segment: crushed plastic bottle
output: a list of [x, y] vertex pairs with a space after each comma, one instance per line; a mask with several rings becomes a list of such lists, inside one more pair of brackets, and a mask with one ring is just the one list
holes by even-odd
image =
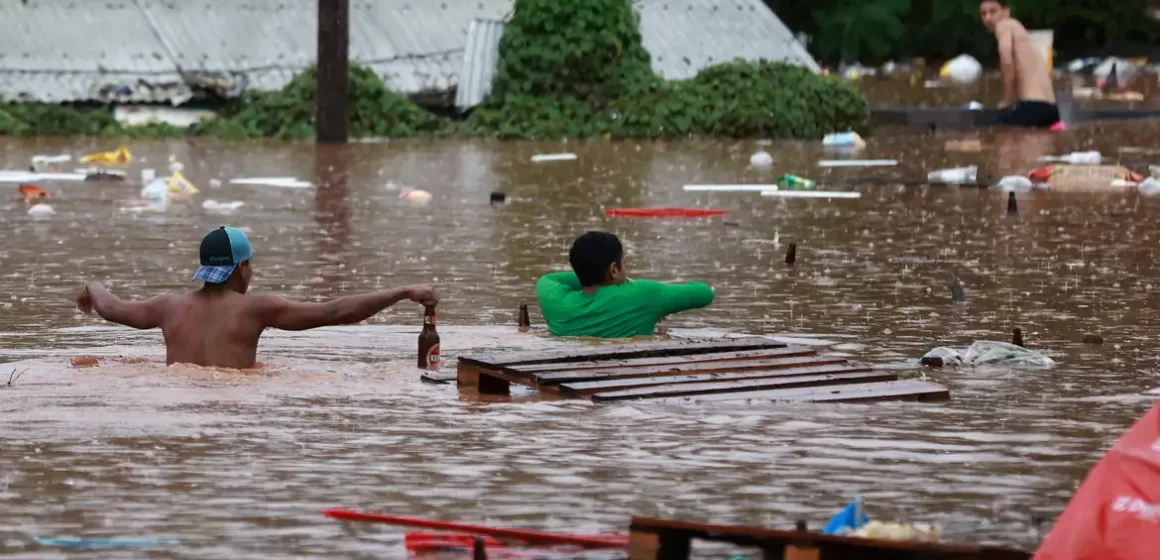
[[1100, 164], [1103, 159], [1099, 151], [1088, 151], [1086, 152], [1075, 152], [1061, 156], [1044, 156], [1040, 158], [1041, 161], [1066, 163], [1076, 165], [1093, 165]]
[[971, 166], [938, 170], [928, 173], [928, 179], [931, 183], [946, 184], [969, 184], [977, 182], [977, 166]]

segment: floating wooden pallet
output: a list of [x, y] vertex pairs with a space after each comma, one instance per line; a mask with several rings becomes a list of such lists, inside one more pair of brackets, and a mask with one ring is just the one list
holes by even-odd
[[1025, 560], [1031, 556], [1022, 551], [972, 545], [937, 544], [832, 536], [803, 531], [783, 531], [754, 527], [713, 525], [633, 517], [630, 528], [628, 560], [688, 560], [691, 539], [709, 540], [762, 549], [764, 558], [770, 560]]
[[600, 346], [568, 350], [540, 352], [515, 352], [459, 357], [456, 379], [460, 389], [492, 394], [507, 394], [512, 383], [569, 398], [588, 398], [595, 402], [692, 397], [702, 400], [752, 399], [807, 402], [853, 402], [891, 400], [931, 401], [949, 399], [946, 387], [920, 380], [900, 380], [897, 375], [835, 357], [820, 356], [811, 348], [788, 345], [763, 338], [751, 338], [720, 341], [680, 342]]

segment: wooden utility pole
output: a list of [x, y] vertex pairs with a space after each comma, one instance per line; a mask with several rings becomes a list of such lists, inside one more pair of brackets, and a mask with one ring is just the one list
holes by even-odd
[[317, 112], [315, 122], [316, 140], [320, 143], [347, 143], [349, 134], [348, 81], [349, 35], [349, 0], [318, 0], [317, 59], [317, 75], [316, 96]]

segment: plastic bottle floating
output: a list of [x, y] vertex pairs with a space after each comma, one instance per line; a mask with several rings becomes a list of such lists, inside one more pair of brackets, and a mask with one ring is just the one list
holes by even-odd
[[86, 155], [80, 158], [80, 162], [83, 164], [93, 163], [97, 164], [110, 165], [126, 166], [132, 161], [132, 156], [127, 147], [121, 147], [113, 151], [97, 153]]

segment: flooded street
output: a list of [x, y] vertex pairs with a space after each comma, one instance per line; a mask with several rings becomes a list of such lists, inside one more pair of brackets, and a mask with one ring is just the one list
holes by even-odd
[[[804, 518], [817, 528], [851, 499], [861, 495], [872, 519], [942, 523], [946, 539], [1034, 548], [1040, 537], [1032, 519], [1056, 517], [1089, 467], [1151, 403], [1158, 374], [1160, 200], [1129, 192], [1021, 194], [1018, 219], [1007, 218], [1005, 192], [951, 187], [901, 187], [936, 168], [977, 163], [988, 178], [1030, 170], [1043, 155], [1093, 149], [1117, 158], [1119, 146], [1157, 147], [1154, 125], [1078, 126], [1063, 134], [989, 133], [982, 153], [947, 152], [945, 142], [966, 137], [899, 132], [871, 137], [859, 159], [898, 158], [899, 167], [820, 169], [816, 160], [843, 157], [811, 143], [689, 141], [549, 144], [454, 141], [357, 144], [345, 148], [176, 141], [134, 142], [129, 182], [46, 182], [56, 216], [30, 218], [13, 185], [0, 185], [0, 386], [12, 370], [26, 373], [0, 394], [0, 553], [54, 559], [63, 553], [32, 539], [66, 535], [177, 539], [163, 554], [192, 558], [403, 557], [401, 528], [341, 523], [322, 517], [321, 509], [344, 507], [458, 521], [572, 532], [624, 532], [633, 514], [782, 527]], [[445, 369], [453, 369], [455, 357], [480, 350], [554, 347], [566, 343], [516, 331], [518, 305], [532, 303], [532, 325], [543, 326], [532, 288], [540, 274], [565, 268], [572, 238], [587, 229], [610, 229], [625, 242], [629, 275], [667, 281], [702, 280], [714, 285], [718, 300], [707, 309], [672, 316], [664, 323], [675, 337], [744, 333], [801, 337], [823, 350], [919, 377], [918, 357], [936, 346], [966, 346], [978, 339], [1007, 341], [1014, 326], [1058, 364], [1052, 371], [999, 368], [927, 370], [927, 376], [951, 389], [952, 401], [938, 404], [802, 405], [727, 403], [593, 405], [585, 401], [482, 402], [457, 395], [454, 387], [422, 384], [413, 365], [423, 308], [404, 302], [361, 325], [296, 333], [268, 332], [259, 350], [260, 371], [244, 373], [165, 365], [161, 333], [117, 327], [76, 311], [70, 296], [88, 279], [100, 279], [126, 299], [191, 288], [201, 235], [220, 224], [245, 227], [254, 248], [254, 289], [310, 301], [418, 282], [437, 284]], [[866, 175], [880, 178], [856, 200], [789, 199], [681, 191], [682, 184], [771, 183], [784, 172], [832, 183]], [[140, 190], [140, 168], [163, 170], [172, 152], [201, 191], [199, 202], [161, 214], [120, 212]], [[33, 154], [85, 153], [117, 147], [92, 140], [0, 140], [3, 169], [24, 169]], [[704, 205], [733, 210], [726, 219], [642, 220], [604, 218], [604, 208]], [[292, 175], [324, 186], [305, 189], [229, 184], [229, 178]], [[416, 207], [398, 199], [404, 187], [431, 191], [431, 204]], [[748, 169], [749, 155], [759, 148], [774, 154], [773, 171]], [[579, 161], [531, 164], [532, 154], [575, 151]], [[203, 199], [246, 203], [228, 215], [208, 213]], [[953, 304], [947, 284], [955, 276], [966, 286], [967, 304]], [[1125, 164], [1160, 163], [1160, 154], [1123, 153]], [[99, 368], [70, 368], [75, 356], [105, 356]], [[797, 268], [786, 269], [783, 252], [797, 242]], [[490, 191], [507, 192], [509, 205], [489, 207]], [[1085, 333], [1102, 334], [1103, 346], [1080, 345]], [[108, 557], [141, 557], [145, 552], [128, 548]]]

